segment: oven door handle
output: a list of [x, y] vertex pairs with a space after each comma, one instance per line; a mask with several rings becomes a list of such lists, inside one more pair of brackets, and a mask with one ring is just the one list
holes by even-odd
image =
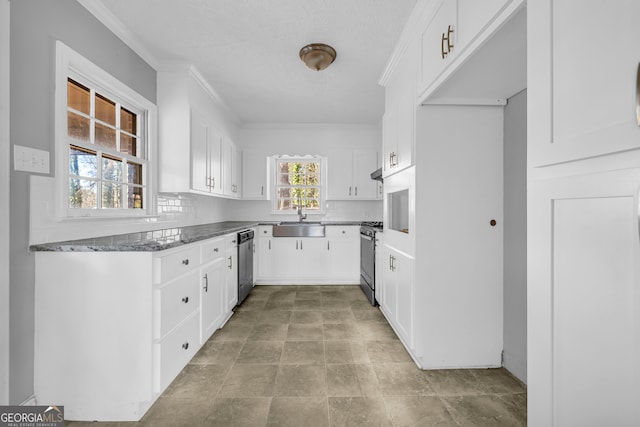
[[361, 234], [360, 237], [363, 239], [371, 241], [373, 240], [373, 238], [369, 236]]

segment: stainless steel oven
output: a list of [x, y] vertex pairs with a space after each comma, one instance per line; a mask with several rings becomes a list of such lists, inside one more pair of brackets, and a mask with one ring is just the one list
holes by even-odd
[[362, 223], [360, 231], [360, 285], [363, 291], [372, 305], [376, 306], [375, 293], [375, 262], [376, 240], [376, 230], [382, 228], [382, 223], [376, 222]]

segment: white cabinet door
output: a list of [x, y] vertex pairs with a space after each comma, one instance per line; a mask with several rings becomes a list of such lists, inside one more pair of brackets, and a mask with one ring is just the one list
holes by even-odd
[[409, 167], [413, 164], [413, 155], [415, 120], [416, 109], [414, 89], [412, 85], [406, 85], [399, 97], [397, 125], [398, 123], [397, 134], [397, 141], [396, 154], [394, 158], [394, 171], [398, 171], [403, 170]]
[[200, 334], [201, 344], [207, 341], [210, 336], [219, 328], [223, 320], [224, 308], [224, 296], [225, 270], [226, 266], [224, 256], [201, 267], [201, 275], [200, 314], [201, 318], [200, 325]]
[[378, 181], [371, 180], [371, 173], [375, 171], [378, 167], [378, 151], [374, 149], [362, 149], [353, 151], [353, 177], [354, 197], [358, 199], [379, 199], [381, 195], [378, 190]]
[[325, 248], [327, 253], [327, 268], [324, 273], [333, 281], [348, 283], [359, 283], [360, 271], [360, 241], [359, 226], [332, 226], [327, 228]]
[[226, 196], [233, 196], [233, 161], [235, 146], [229, 139], [225, 138], [222, 142], [222, 164], [223, 180], [222, 178], [223, 194]]
[[385, 177], [396, 171], [394, 169], [395, 162], [394, 158], [397, 154], [398, 128], [398, 104], [391, 104], [386, 106], [382, 121], [383, 147], [383, 175]]
[[232, 162], [232, 189], [234, 198], [240, 198], [242, 191], [241, 185], [242, 173], [242, 152], [238, 147], [234, 145], [234, 149], [232, 153], [233, 157]]
[[208, 141], [209, 126], [205, 118], [196, 112], [192, 110], [190, 122], [191, 154], [191, 188], [198, 191], [209, 192], [209, 185], [210, 181], [209, 176]]
[[210, 125], [209, 129], [208, 146], [208, 150], [210, 185], [210, 192], [214, 194], [223, 195], [222, 157], [222, 135], [214, 128]]
[[329, 152], [328, 171], [328, 185], [327, 196], [328, 200], [352, 200], [359, 199], [363, 200], [380, 198], [377, 182], [370, 178], [370, 174], [378, 168], [378, 152], [374, 149], [359, 149], [355, 150], [347, 149], [334, 149]]
[[258, 280], [272, 278], [274, 275], [274, 268], [273, 259], [274, 255], [273, 251], [272, 238], [258, 238], [257, 241], [258, 263], [258, 267], [257, 268], [258, 272], [257, 276]]
[[269, 199], [267, 166], [268, 162], [267, 156], [263, 151], [249, 149], [243, 151], [242, 160], [242, 191], [243, 199], [261, 200], [265, 200]]
[[606, 2], [585, 2], [579, 0], [547, 1], [527, 11], [529, 21], [538, 24], [529, 26], [528, 50], [535, 61], [528, 65], [530, 107], [528, 113], [538, 126], [530, 132], [529, 139], [536, 138], [529, 155], [533, 165], [554, 164], [576, 159], [593, 158], [607, 153], [622, 152], [640, 147], [640, 129], [637, 125], [638, 115], [636, 108], [636, 87], [638, 67], [638, 41], [640, 37], [640, 3], [636, 0], [620, 0], [613, 5]]
[[297, 277], [304, 279], [321, 279], [327, 277], [327, 269], [331, 267], [327, 265], [327, 252], [325, 246], [325, 238], [312, 238], [302, 238], [298, 239], [299, 243], [299, 250], [297, 256], [297, 261], [295, 262], [297, 269]]
[[224, 302], [225, 300], [224, 309], [224, 317], [228, 316], [236, 305], [238, 300], [238, 284], [237, 247], [233, 247], [226, 250], [225, 267], [225, 283]]
[[327, 164], [328, 173], [327, 178], [328, 183], [327, 196], [327, 200], [348, 200], [352, 198], [354, 194], [352, 150], [348, 149], [335, 149], [329, 151], [329, 156]]
[[383, 273], [383, 253], [384, 237], [384, 233], [378, 232], [376, 235], [376, 241], [375, 264], [375, 297], [379, 305], [382, 306], [384, 305], [384, 294], [383, 290], [384, 286]]
[[[528, 360], [528, 377], [531, 425], [635, 425], [640, 418], [640, 407], [636, 404], [640, 398], [638, 361], [640, 357], [640, 295], [638, 291], [640, 272], [640, 248], [638, 226], [640, 168], [536, 181], [530, 187], [529, 208], [528, 307], [528, 326], [529, 346], [535, 356]], [[602, 362], [610, 359], [615, 354], [615, 363]], [[589, 386], [585, 386], [584, 379], [588, 374]]]
[[457, 39], [458, 35], [457, 20], [457, 0], [442, 0], [432, 19], [421, 36], [421, 52], [422, 60], [420, 69], [419, 80], [420, 94], [428, 89], [436, 79], [452, 61], [456, 54], [457, 50]]
[[394, 323], [397, 310], [397, 283], [396, 276], [393, 270], [392, 257], [394, 251], [389, 246], [385, 245], [382, 248], [382, 260], [381, 264], [383, 285], [382, 290], [382, 299], [379, 303], [381, 308], [390, 322]]
[[290, 279], [298, 279], [298, 265], [300, 261], [299, 253], [300, 255], [300, 239], [287, 237], [276, 237], [271, 240], [272, 251], [271, 252], [271, 265], [273, 276], [283, 280]]
[[395, 278], [397, 308], [396, 317], [397, 330], [404, 339], [405, 343], [410, 349], [413, 348], [414, 299], [413, 292], [414, 289], [413, 278], [414, 263], [413, 258], [393, 250], [389, 250], [392, 257], [393, 274]]

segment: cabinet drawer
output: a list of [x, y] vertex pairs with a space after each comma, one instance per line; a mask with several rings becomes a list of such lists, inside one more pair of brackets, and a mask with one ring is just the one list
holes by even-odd
[[177, 375], [195, 354], [199, 348], [199, 315], [193, 315], [157, 345], [160, 359], [160, 378], [161, 390], [163, 390], [174, 380]]
[[359, 237], [359, 232], [360, 226], [355, 226], [349, 225], [351, 226], [325, 226], [325, 238], [348, 237]]
[[156, 300], [155, 309], [158, 310], [156, 316], [158, 320], [155, 324], [154, 337], [158, 339], [162, 337], [187, 317], [199, 307], [199, 280], [198, 271], [195, 270], [190, 273], [171, 282], [165, 286], [155, 290]]
[[259, 226], [258, 228], [258, 232], [256, 237], [272, 237], [272, 233], [273, 227], [269, 225], [270, 226]]
[[154, 280], [156, 284], [169, 281], [197, 267], [199, 259], [199, 247], [196, 245], [189, 245], [181, 250], [155, 259], [155, 275]]
[[202, 244], [201, 249], [201, 264], [204, 264], [224, 256], [226, 245], [225, 237], [218, 237]]
[[225, 246], [227, 249], [231, 249], [237, 247], [238, 244], [237, 233], [233, 233], [231, 234], [225, 235]]

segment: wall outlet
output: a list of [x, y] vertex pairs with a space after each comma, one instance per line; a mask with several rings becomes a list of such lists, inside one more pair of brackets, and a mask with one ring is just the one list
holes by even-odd
[[47, 151], [30, 148], [17, 145], [14, 145], [14, 170], [47, 174], [50, 172], [50, 153]]

